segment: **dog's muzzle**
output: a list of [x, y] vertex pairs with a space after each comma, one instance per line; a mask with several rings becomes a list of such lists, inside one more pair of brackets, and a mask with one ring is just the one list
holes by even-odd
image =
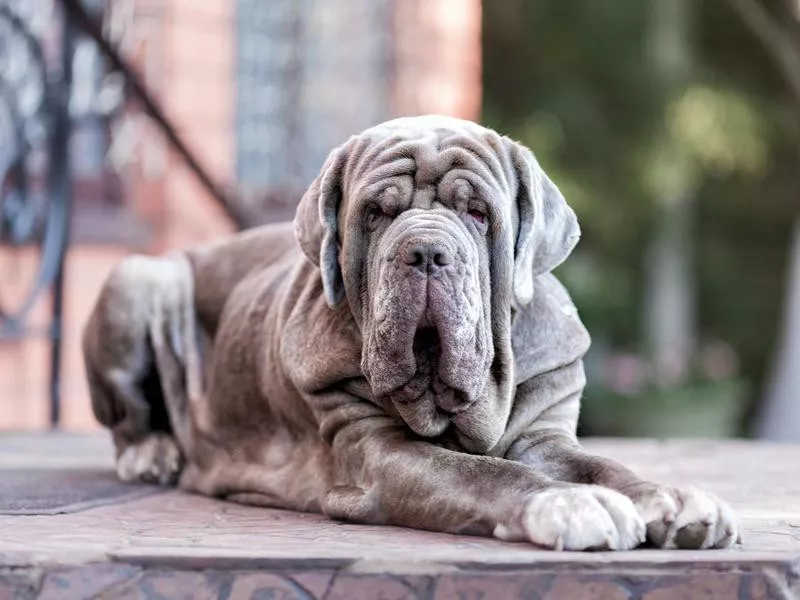
[[474, 401], [476, 376], [471, 367], [484, 361], [474, 354], [485, 352], [475, 341], [482, 303], [477, 278], [477, 252], [465, 227], [455, 216], [444, 212], [415, 210], [403, 214], [385, 233], [380, 254], [383, 259], [373, 302], [374, 319], [371, 345], [365, 354], [364, 369], [377, 396], [390, 398], [409, 424], [420, 433], [430, 427], [414, 427], [414, 422], [431, 420], [406, 418], [414, 411], [432, 416], [431, 411], [446, 417], [465, 411]]

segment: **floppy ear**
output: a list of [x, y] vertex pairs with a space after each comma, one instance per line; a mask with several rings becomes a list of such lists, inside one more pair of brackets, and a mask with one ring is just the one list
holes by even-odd
[[342, 197], [341, 180], [346, 157], [344, 146], [331, 151], [320, 172], [302, 198], [298, 206], [294, 222], [295, 234], [301, 248], [311, 262], [320, 268], [326, 301], [331, 308], [335, 307], [345, 295], [344, 285], [339, 260], [338, 227], [338, 215]]
[[566, 202], [562, 194], [541, 168], [529, 149], [516, 142], [509, 140], [512, 161], [517, 179], [517, 202], [519, 217], [518, 235], [515, 246], [514, 279], [514, 295], [518, 307], [525, 306], [533, 299], [534, 277], [553, 270], [567, 258], [579, 241], [580, 231], [576, 215]]

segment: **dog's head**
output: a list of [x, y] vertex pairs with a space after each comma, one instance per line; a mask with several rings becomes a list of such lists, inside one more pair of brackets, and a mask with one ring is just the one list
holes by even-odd
[[295, 221], [298, 240], [307, 257], [320, 268], [325, 296], [331, 307], [346, 299], [363, 336], [362, 369], [376, 398], [388, 399], [408, 426], [421, 437], [439, 436], [452, 424], [461, 443], [471, 451], [487, 451], [501, 438], [509, 415], [514, 388], [514, 363], [509, 336], [513, 310], [526, 306], [532, 299], [535, 277], [554, 268], [569, 255], [581, 235], [573, 212], [527, 148], [477, 124], [447, 117], [427, 116], [397, 119], [366, 130], [332, 152], [300, 204]]

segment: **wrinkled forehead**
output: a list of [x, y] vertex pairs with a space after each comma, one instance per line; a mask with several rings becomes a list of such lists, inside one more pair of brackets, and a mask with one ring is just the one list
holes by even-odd
[[387, 187], [398, 187], [401, 192], [410, 193], [426, 191], [445, 193], [456, 187], [469, 187], [476, 193], [486, 197], [500, 195], [511, 198], [516, 192], [512, 165], [502, 138], [495, 132], [474, 123], [447, 117], [414, 117], [392, 120], [368, 129], [351, 141], [343, 179], [343, 192], [352, 199], [378, 194]]

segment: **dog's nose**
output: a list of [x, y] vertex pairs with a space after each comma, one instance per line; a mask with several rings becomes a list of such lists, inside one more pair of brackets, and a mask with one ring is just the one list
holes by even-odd
[[418, 242], [407, 245], [404, 250], [403, 257], [405, 264], [426, 272], [446, 266], [452, 263], [453, 257], [449, 250], [444, 245], [428, 243]]

